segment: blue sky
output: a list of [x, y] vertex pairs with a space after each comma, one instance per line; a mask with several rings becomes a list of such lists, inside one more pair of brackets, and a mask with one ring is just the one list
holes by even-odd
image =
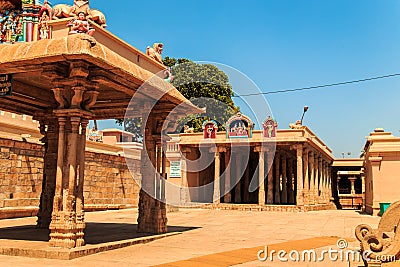
[[[209, 61], [222, 63], [237, 69], [249, 77], [264, 92], [326, 84], [372, 77], [396, 73], [400, 73], [400, 1], [394, 0], [377, 1], [365, 0], [337, 0], [333, 1], [315, 0], [288, 0], [230, 1], [226, 0], [178, 1], [91, 1], [91, 7], [102, 10], [106, 15], [110, 31], [143, 51], [154, 42], [164, 42], [164, 56], [188, 58], [195, 61]], [[336, 87], [289, 93], [274, 94], [265, 96], [280, 128], [287, 128], [290, 123], [300, 118], [304, 104], [310, 107], [303, 123], [308, 126], [340, 157], [342, 152], [351, 152], [353, 157], [359, 155], [365, 143], [365, 138], [374, 128], [381, 127], [399, 136], [400, 94], [400, 77]], [[63, 3], [72, 4], [72, 0], [56, 1], [52, 4]], [[113, 123], [102, 123], [103, 127], [114, 127]], [[237, 89], [234, 84], [234, 91], [246, 92], [245, 88]]]

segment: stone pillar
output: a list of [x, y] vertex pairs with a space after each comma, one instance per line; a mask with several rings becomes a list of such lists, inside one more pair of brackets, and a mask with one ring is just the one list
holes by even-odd
[[181, 205], [185, 205], [189, 200], [189, 193], [187, 175], [187, 164], [186, 160], [191, 151], [191, 149], [186, 147], [183, 147], [181, 150], [183, 157], [181, 160], [181, 186], [180, 199]]
[[42, 185], [42, 190], [40, 198], [40, 204], [39, 208], [37, 224], [38, 228], [48, 229], [51, 221], [53, 208], [53, 203], [54, 199], [56, 182], [57, 160], [58, 136], [58, 124], [57, 119], [51, 118], [50, 121], [43, 117], [36, 119], [40, 121], [40, 133], [45, 136], [41, 140], [44, 144], [45, 153], [44, 154], [44, 167]]
[[261, 205], [265, 205], [265, 151], [261, 146], [255, 148], [255, 152], [258, 152], [259, 154], [258, 173], [259, 184], [258, 191], [258, 204]]
[[[297, 175], [296, 182], [297, 186], [296, 199], [296, 205], [299, 206], [303, 206], [305, 203], [304, 195], [305, 187], [306, 186], [305, 182], [303, 184], [303, 176], [304, 170], [303, 163], [303, 148], [301, 145], [297, 145], [296, 149], [297, 167]], [[308, 176], [306, 176], [306, 179], [308, 179]], [[305, 164], [307, 165], [307, 162], [304, 163]]]
[[166, 199], [166, 190], [165, 192], [166, 187], [165, 185], [167, 180], [166, 165], [167, 158], [166, 157], [167, 148], [167, 144], [166, 140], [163, 140], [162, 143], [162, 156], [161, 165], [162, 163], [161, 172], [161, 177], [162, 175], [161, 184], [161, 193], [162, 191], [161, 201], [165, 203]]
[[315, 174], [316, 169], [315, 168], [315, 161], [314, 152], [309, 152], [309, 156], [310, 180], [309, 199], [310, 199], [309, 203], [310, 205], [314, 205], [315, 203]]
[[349, 178], [349, 179], [351, 183], [351, 195], [355, 195], [355, 183], [356, 177], [353, 177]]
[[293, 164], [293, 160], [294, 159], [290, 158], [288, 160], [288, 190], [288, 204], [295, 204], [294, 197], [294, 188], [293, 179], [294, 175]]
[[282, 192], [281, 203], [284, 204], [288, 204], [288, 188], [287, 169], [287, 158], [285, 154], [283, 154], [281, 160], [282, 158]]
[[330, 203], [332, 196], [332, 178], [331, 173], [332, 171], [330, 163], [328, 163], [328, 174], [327, 178], [328, 184], [328, 197]]
[[84, 245], [84, 231], [85, 227], [83, 205], [83, 190], [84, 172], [80, 171], [77, 166], [85, 167], [81, 163], [85, 160], [84, 151], [85, 148], [80, 137], [81, 127], [88, 125], [86, 117], [92, 116], [87, 113], [78, 109], [61, 109], [54, 111], [59, 121], [59, 140], [57, 166], [56, 181], [56, 190], [54, 199], [52, 219], [50, 226], [50, 245], [54, 247], [72, 248], [79, 247]]
[[84, 234], [83, 230], [86, 226], [84, 218], [85, 218], [84, 209], [84, 184], [85, 162], [86, 140], [86, 132], [87, 126], [89, 122], [87, 118], [83, 118], [81, 122], [81, 132], [78, 138], [80, 144], [78, 156], [78, 182], [76, 204], [76, 212], [77, 228], [81, 230], [77, 232], [77, 246], [79, 247], [85, 245], [84, 238]]
[[267, 152], [267, 165], [269, 169], [268, 171], [267, 196], [267, 204], [273, 204], [274, 202], [274, 196], [273, 185], [274, 187], [273, 178], [273, 160], [274, 158], [272, 153], [271, 152]]
[[322, 165], [321, 172], [321, 187], [320, 185], [321, 194], [320, 199], [321, 197], [321, 203], [325, 204], [326, 202], [326, 167], [325, 160], [322, 159], [321, 162], [321, 167]]
[[309, 206], [310, 202], [310, 168], [309, 153], [308, 149], [304, 149], [303, 153], [304, 165], [303, 163], [304, 182], [303, 197], [304, 195], [304, 204]]
[[157, 133], [157, 119], [154, 114], [143, 114], [143, 121], [147, 123], [143, 126], [144, 130], [143, 139], [143, 146], [141, 160], [141, 166], [142, 180], [139, 198], [138, 233], [145, 233], [160, 234], [168, 232], [167, 231], [166, 204], [155, 198], [158, 195], [163, 195], [163, 193], [160, 194], [161, 189], [159, 183], [160, 175], [157, 169], [157, 156], [156, 145], [161, 142], [161, 133]]
[[246, 164], [246, 168], [244, 174], [244, 182], [243, 199], [244, 203], [249, 203], [250, 201], [250, 194], [249, 190], [250, 184], [250, 158], [248, 158], [248, 160]]
[[274, 199], [274, 204], [279, 204], [281, 203], [280, 194], [280, 189], [281, 183], [280, 179], [281, 175], [280, 168], [280, 160], [281, 160], [279, 152], [276, 152], [275, 159], [275, 179], [274, 188], [275, 192]]
[[318, 197], [318, 203], [323, 203], [323, 171], [322, 162], [322, 158], [320, 155], [318, 158], [318, 193], [317, 191]]
[[328, 172], [328, 164], [325, 160], [324, 163], [324, 204], [329, 203], [329, 189]]
[[241, 159], [240, 152], [238, 152], [236, 156], [236, 171], [235, 175], [237, 183], [235, 187], [235, 203], [241, 203], [242, 200], [241, 195], [241, 177], [242, 179], [241, 172]]
[[225, 153], [225, 188], [224, 193], [225, 191], [224, 199], [224, 203], [230, 203], [232, 202], [231, 187], [231, 169], [230, 154], [231, 156], [230, 150], [227, 150]]
[[215, 169], [214, 176], [214, 183], [213, 202], [215, 204], [220, 204], [220, 153], [217, 149], [217, 151], [215, 151], [214, 162]]

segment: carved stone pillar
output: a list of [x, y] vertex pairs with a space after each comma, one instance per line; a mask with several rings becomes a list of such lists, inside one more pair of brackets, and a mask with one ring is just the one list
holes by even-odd
[[280, 179], [281, 175], [280, 168], [280, 159], [281, 161], [280, 153], [278, 152], [276, 152], [275, 159], [275, 175], [274, 192], [275, 190], [274, 199], [274, 204], [279, 204], [281, 203], [280, 194], [281, 196], [280, 189], [281, 184]]
[[214, 183], [213, 202], [215, 204], [220, 204], [220, 153], [217, 148], [216, 152], [215, 150], [214, 161], [214, 167], [215, 165], [214, 174]]
[[241, 195], [241, 183], [242, 178], [241, 173], [242, 173], [241, 168], [242, 168], [241, 163], [241, 156], [239, 151], [236, 155], [236, 172], [235, 174], [237, 183], [235, 187], [235, 203], [241, 203], [242, 200]]
[[268, 172], [267, 194], [267, 204], [273, 204], [274, 202], [274, 193], [273, 189], [274, 185], [273, 167], [273, 162], [274, 156], [272, 152], [267, 152], [267, 165], [269, 169]]
[[244, 174], [244, 182], [243, 199], [244, 203], [249, 203], [250, 201], [250, 194], [249, 190], [250, 184], [250, 159], [249, 157], [247, 163], [245, 162], [246, 166], [245, 164], [246, 168]]
[[55, 113], [59, 121], [59, 140], [57, 166], [56, 181], [56, 190], [53, 207], [52, 220], [50, 226], [50, 245], [56, 247], [70, 248], [79, 247], [84, 245], [84, 232], [85, 226], [83, 204], [83, 194], [84, 170], [80, 171], [79, 166], [85, 168], [81, 161], [84, 161], [84, 151], [85, 147], [80, 136], [81, 128], [87, 125], [87, 118], [91, 116], [89, 113], [78, 109], [64, 109], [62, 110], [56, 110]]
[[283, 154], [281, 158], [282, 164], [282, 192], [281, 203], [283, 204], [287, 204], [288, 202], [288, 187], [287, 168], [287, 159], [286, 154]]
[[310, 178], [310, 168], [309, 153], [308, 149], [304, 149], [303, 153], [304, 165], [303, 163], [304, 182], [303, 195], [304, 199], [304, 203], [305, 205], [309, 205], [310, 203], [310, 182], [309, 184]]
[[322, 162], [322, 158], [320, 155], [318, 158], [318, 189], [317, 193], [318, 199], [318, 203], [323, 203], [323, 171]]
[[224, 193], [225, 191], [224, 199], [224, 203], [231, 203], [232, 201], [231, 186], [231, 166], [230, 157], [231, 155], [230, 150], [228, 150], [224, 153], [225, 155], [225, 188]]
[[[302, 181], [305, 181], [303, 177], [304, 172], [303, 162], [303, 148], [301, 145], [297, 145], [296, 149], [297, 167], [297, 173], [296, 182], [297, 186], [296, 199], [296, 205], [298, 206], [302, 206], [305, 204], [304, 193], [306, 184]], [[307, 165], [307, 162], [304, 163], [305, 164]], [[306, 175], [306, 179], [308, 179], [307, 177]]]
[[51, 221], [55, 191], [56, 182], [57, 160], [58, 134], [57, 119], [53, 117], [49, 119], [44, 117], [38, 118], [34, 118], [40, 121], [40, 133], [45, 136], [41, 140], [44, 144], [45, 151], [44, 154], [44, 167], [42, 185], [42, 192], [40, 198], [40, 205], [38, 215], [37, 226], [40, 228], [48, 229]]
[[324, 202], [325, 204], [329, 202], [329, 192], [328, 175], [328, 164], [324, 159]]
[[183, 147], [181, 150], [183, 157], [181, 161], [181, 178], [182, 176], [181, 182], [180, 201], [182, 205], [185, 205], [189, 200], [189, 193], [187, 175], [187, 164], [186, 159], [187, 161], [188, 156], [191, 152], [191, 149], [186, 147]]
[[315, 174], [316, 176], [315, 161], [314, 152], [309, 152], [309, 157], [310, 175], [310, 182], [309, 197], [310, 201], [309, 202], [310, 205], [314, 205], [315, 203]]
[[258, 173], [259, 180], [258, 203], [260, 205], [265, 205], [265, 151], [261, 148], [263, 147], [256, 147], [254, 151], [259, 153]]
[[154, 114], [149, 113], [148, 118], [146, 114], [143, 114], [143, 121], [147, 122], [144, 126], [144, 144], [142, 152], [141, 163], [142, 182], [139, 198], [139, 200], [138, 233], [149, 233], [156, 234], [167, 233], [166, 205], [158, 199], [154, 198], [164, 194], [160, 192], [162, 189], [159, 182], [161, 178], [160, 174], [157, 169], [157, 156], [156, 145], [161, 143], [161, 134], [157, 132], [157, 121]]
[[294, 196], [293, 179], [294, 175], [293, 164], [293, 160], [294, 159], [290, 158], [288, 160], [288, 196], [288, 204], [294, 204]]

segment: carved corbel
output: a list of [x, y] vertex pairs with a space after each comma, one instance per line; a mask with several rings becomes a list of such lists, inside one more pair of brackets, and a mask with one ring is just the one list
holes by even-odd
[[85, 99], [83, 103], [82, 108], [87, 111], [89, 111], [96, 103], [98, 96], [101, 93], [91, 90], [93, 91], [86, 91], [84, 95]]
[[59, 105], [58, 108], [61, 109], [67, 108], [69, 105], [69, 103], [67, 99], [64, 94], [65, 90], [64, 88], [54, 88], [52, 90], [54, 94], [55, 98]]
[[74, 95], [71, 100], [71, 108], [79, 108], [81, 106], [83, 99], [83, 95], [85, 91], [85, 87], [81, 86], [77, 86], [72, 88], [73, 92], [74, 90]]

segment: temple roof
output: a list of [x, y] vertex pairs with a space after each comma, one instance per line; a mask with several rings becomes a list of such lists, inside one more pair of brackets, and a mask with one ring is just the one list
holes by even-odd
[[193, 105], [174, 87], [159, 77], [155, 77], [153, 73], [143, 68], [113, 51], [93, 38], [82, 34], [55, 39], [43, 40], [35, 42], [26, 43], [4, 44], [0, 45], [0, 74], [13, 74], [13, 96], [0, 98], [0, 108], [13, 112], [33, 115], [38, 111], [49, 109], [57, 106], [52, 91], [54, 84], [50, 77], [42, 75], [48, 65], [56, 66], [61, 69], [65, 67], [67, 71], [71, 62], [81, 61], [90, 65], [91, 73], [89, 79], [99, 85], [100, 94], [97, 103], [92, 109], [97, 119], [122, 118], [131, 98], [139, 88], [145, 83], [145, 87], [141, 89], [140, 93], [142, 100], [160, 98], [160, 108], [164, 107], [166, 112], [172, 110], [176, 105], [180, 105], [180, 110], [192, 113], [201, 113], [205, 111]]

